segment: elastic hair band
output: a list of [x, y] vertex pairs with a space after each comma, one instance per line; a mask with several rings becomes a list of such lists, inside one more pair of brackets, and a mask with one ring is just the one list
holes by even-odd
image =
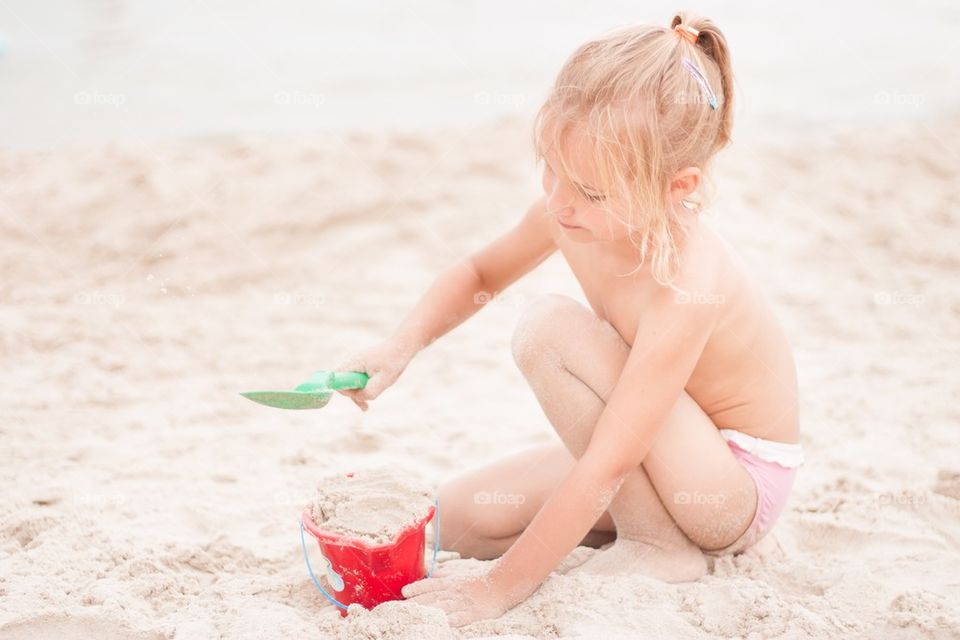
[[679, 24], [674, 27], [674, 32], [682, 38], [695, 45], [699, 36], [699, 31], [691, 26]]

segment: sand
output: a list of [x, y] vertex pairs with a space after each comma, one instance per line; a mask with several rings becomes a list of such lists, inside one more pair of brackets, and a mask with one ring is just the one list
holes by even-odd
[[[831, 135], [769, 128], [761, 139], [739, 140], [718, 162], [719, 195], [710, 219], [739, 251], [768, 294], [795, 347], [802, 391], [802, 442], [808, 458], [770, 546], [735, 558], [722, 558], [696, 583], [668, 585], [638, 576], [606, 578], [564, 572], [598, 552], [580, 547], [531, 598], [501, 618], [452, 631], [436, 610], [398, 601], [341, 618], [309, 581], [300, 553], [297, 519], [319, 476], [406, 463], [433, 483], [515, 449], [555, 438], [510, 357], [511, 331], [525, 299], [548, 290], [580, 297], [567, 267], [555, 257], [486, 307], [477, 317], [425, 351], [365, 415], [341, 396], [320, 411], [282, 412], [256, 405], [236, 395], [241, 390], [289, 386], [386, 336], [439, 269], [507, 228], [537, 192], [524, 122], [510, 121], [417, 134], [370, 133], [260, 138], [236, 137], [0, 154], [2, 420], [0, 427], [0, 638], [639, 638], [954, 638], [960, 636], [960, 503], [958, 499], [958, 256], [960, 119], [945, 119], [907, 127], [877, 126]], [[484, 570], [484, 563], [442, 552], [438, 568], [453, 574]]]
[[313, 520], [325, 532], [345, 536], [373, 545], [383, 544], [393, 541], [400, 532], [427, 517], [434, 502], [435, 491], [425, 484], [409, 478], [403, 472], [383, 468], [368, 470], [350, 475], [339, 473], [326, 476], [317, 483], [316, 497], [310, 507]]

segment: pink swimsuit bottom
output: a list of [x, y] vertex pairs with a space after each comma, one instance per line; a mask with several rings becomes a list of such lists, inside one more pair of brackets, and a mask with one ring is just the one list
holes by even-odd
[[751, 476], [756, 486], [758, 500], [754, 517], [745, 532], [733, 543], [721, 549], [703, 552], [715, 556], [741, 553], [758, 542], [769, 533], [785, 506], [790, 494], [798, 468], [804, 461], [802, 447], [799, 443], [786, 443], [760, 439], [735, 430], [721, 429], [720, 434], [725, 439], [733, 454]]

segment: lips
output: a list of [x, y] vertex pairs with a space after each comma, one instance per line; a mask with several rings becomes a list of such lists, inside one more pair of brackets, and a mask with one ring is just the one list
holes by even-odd
[[566, 224], [561, 221], [558, 220], [558, 224], [559, 224], [563, 227], [569, 229], [581, 229], [584, 228], [576, 225], [570, 225]]

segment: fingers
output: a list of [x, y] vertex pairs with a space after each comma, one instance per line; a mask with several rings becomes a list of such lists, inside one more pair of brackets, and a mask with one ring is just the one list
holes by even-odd
[[366, 385], [361, 391], [365, 400], [375, 400], [383, 391], [387, 385], [387, 377], [381, 370], [370, 376]]
[[369, 375], [367, 385], [362, 389], [357, 389], [339, 390], [340, 393], [352, 399], [362, 410], [366, 411], [369, 406], [369, 402], [377, 398], [388, 385], [389, 383], [387, 376], [382, 372], [379, 371]]
[[463, 598], [463, 594], [457, 591], [449, 579], [427, 578], [404, 586], [401, 590], [402, 595], [409, 600], [423, 606], [428, 606], [438, 608], [446, 613], [448, 622], [451, 627], [460, 627], [472, 623], [479, 619], [476, 612], [470, 610], [470, 603]]
[[[365, 373], [372, 379], [376, 376], [369, 369], [363, 356], [353, 356], [342, 361], [336, 366], [335, 371], [342, 372], [354, 372]], [[367, 411], [369, 407], [368, 401], [372, 399], [367, 392], [367, 387], [360, 389], [348, 389], [338, 390], [339, 393], [349, 398], [363, 411]]]
[[401, 592], [404, 597], [409, 598], [445, 588], [440, 579], [430, 579], [422, 579], [408, 584], [401, 588]]
[[448, 623], [450, 626], [455, 628], [467, 625], [476, 620], [476, 616], [475, 616], [463, 611], [456, 611], [458, 612], [448, 613], [447, 617]]
[[383, 347], [375, 347], [342, 361], [337, 367], [337, 371], [352, 371], [364, 373], [369, 377], [363, 389], [343, 390], [339, 392], [349, 397], [365, 412], [368, 408], [369, 402], [375, 399], [397, 379], [405, 364], [397, 362], [399, 357]]
[[357, 390], [341, 390], [338, 392], [350, 399], [363, 411], [367, 411], [369, 407], [368, 403]]
[[422, 594], [406, 600], [422, 606], [427, 606], [439, 608], [446, 613], [455, 608], [455, 604], [452, 599], [449, 593], [441, 591], [442, 592], [433, 592]]

